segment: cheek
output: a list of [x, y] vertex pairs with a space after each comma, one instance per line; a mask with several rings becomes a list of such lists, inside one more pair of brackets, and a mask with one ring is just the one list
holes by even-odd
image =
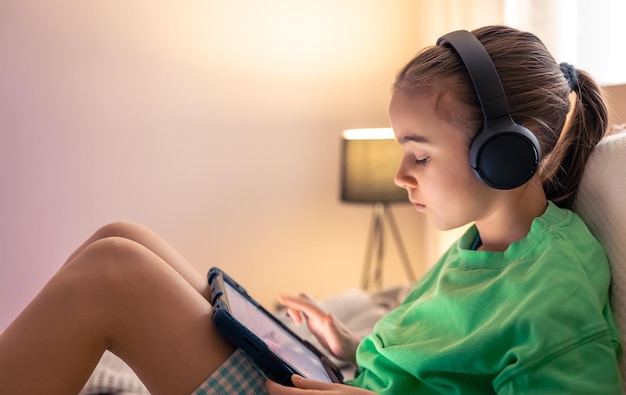
[[450, 178], [454, 179], [454, 183], [460, 187], [472, 189], [479, 188], [485, 185], [478, 178], [473, 170], [470, 165], [468, 156], [462, 156], [463, 159], [456, 162], [451, 166]]
[[444, 231], [454, 229], [465, 225], [473, 221], [478, 218], [489, 198], [488, 193], [488, 188], [477, 179], [471, 171], [466, 173], [457, 174], [453, 177], [442, 179], [436, 184], [431, 185], [428, 195], [425, 200], [430, 209], [427, 213], [430, 223], [438, 229]]
[[444, 183], [449, 186], [449, 189], [473, 189], [477, 187], [481, 184], [475, 175], [468, 163], [459, 161], [459, 162], [450, 164], [443, 169], [440, 179], [442, 183]]
[[425, 185], [426, 180], [421, 184], [423, 192], [427, 190], [432, 204], [448, 206], [450, 202], [452, 205], [461, 207], [471, 205], [471, 202], [476, 200], [481, 201], [483, 195], [489, 188], [478, 179], [469, 166], [454, 166], [446, 168], [446, 170], [438, 173], [427, 181], [429, 185]]

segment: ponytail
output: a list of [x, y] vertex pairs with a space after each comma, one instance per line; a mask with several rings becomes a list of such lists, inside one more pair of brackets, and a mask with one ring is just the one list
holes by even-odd
[[[594, 146], [603, 138], [608, 126], [608, 110], [603, 98], [601, 89], [587, 72], [580, 70], [575, 70], [575, 83], [573, 87], [573, 107], [568, 121], [551, 154], [544, 160], [542, 174], [544, 190], [548, 199], [563, 207], [570, 207], [582, 175], [587, 160]], [[572, 77], [565, 72], [565, 78], [572, 82]]]

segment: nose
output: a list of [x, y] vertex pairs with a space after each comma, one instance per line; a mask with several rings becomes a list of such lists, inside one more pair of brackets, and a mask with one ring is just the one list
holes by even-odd
[[399, 187], [406, 189], [413, 188], [417, 187], [417, 182], [416, 178], [411, 176], [407, 170], [407, 159], [403, 158], [398, 169], [395, 174], [394, 179], [395, 184]]

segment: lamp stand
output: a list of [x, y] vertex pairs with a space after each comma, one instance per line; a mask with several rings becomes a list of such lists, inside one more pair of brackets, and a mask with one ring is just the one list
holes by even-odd
[[[380, 289], [382, 286], [383, 275], [382, 271], [383, 267], [385, 241], [384, 234], [384, 226], [387, 221], [393, 238], [400, 254], [406, 275], [411, 282], [417, 281], [415, 275], [411, 266], [393, 215], [387, 204], [383, 203], [375, 203], [373, 209], [373, 215], [372, 222], [365, 259], [362, 271], [361, 285], [363, 289], [367, 290], [372, 286]], [[375, 251], [375, 257], [374, 266], [372, 266]]]

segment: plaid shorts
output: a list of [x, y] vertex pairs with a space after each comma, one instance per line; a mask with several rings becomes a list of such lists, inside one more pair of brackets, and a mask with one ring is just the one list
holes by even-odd
[[238, 349], [198, 388], [194, 391], [192, 395], [224, 394], [233, 395], [245, 395], [252, 394], [267, 395], [265, 388], [265, 383], [266, 379], [262, 372], [256, 367], [251, 359], [242, 350]]

